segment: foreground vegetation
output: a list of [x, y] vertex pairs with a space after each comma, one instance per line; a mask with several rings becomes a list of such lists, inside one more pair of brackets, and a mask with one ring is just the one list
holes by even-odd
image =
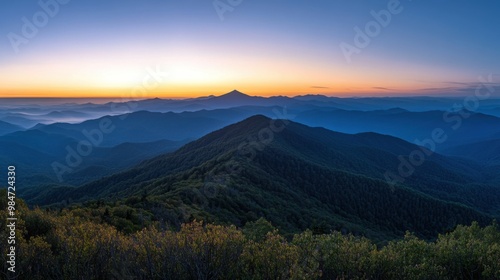
[[[67, 210], [52, 212], [39, 209], [29, 210], [22, 201], [18, 201], [17, 254], [16, 272], [19, 279], [266, 279], [500, 279], [500, 229], [496, 223], [483, 228], [476, 223], [469, 226], [458, 226], [454, 231], [440, 236], [433, 242], [424, 241], [409, 233], [400, 240], [389, 242], [386, 246], [378, 247], [368, 239], [334, 232], [322, 234], [309, 230], [295, 235], [289, 240], [282, 236], [270, 223], [263, 219], [248, 223], [242, 228], [210, 224], [195, 221], [182, 225], [180, 230], [165, 229], [153, 222], [139, 231], [127, 233], [90, 215], [86, 217], [78, 211]], [[0, 248], [4, 259], [7, 253], [7, 242], [5, 202], [2, 198]], [[6, 268], [5, 261], [2, 278], [6, 278]]]

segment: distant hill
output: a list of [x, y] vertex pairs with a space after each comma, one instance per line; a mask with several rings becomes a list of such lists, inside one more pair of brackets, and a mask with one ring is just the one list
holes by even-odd
[[28, 117], [21, 114], [5, 114], [7, 115], [0, 116], [0, 120], [19, 126], [23, 128], [24, 129], [28, 129], [39, 123], [44, 123], [48, 121], [48, 120], [44, 118], [38, 117], [34, 119], [28, 118]]
[[109, 125], [112, 130], [110, 133], [105, 133], [101, 145], [106, 146], [112, 146], [127, 142], [148, 142], [162, 140], [166, 140], [179, 141], [187, 139], [194, 139], [223, 126], [222, 121], [211, 118], [199, 118], [176, 114], [177, 113], [157, 113], [144, 111], [140, 111], [124, 115], [114, 116], [108, 116], [93, 120], [86, 121], [79, 124], [58, 123], [44, 126], [38, 126], [33, 129], [51, 133], [60, 134], [80, 140], [85, 139], [84, 130], [89, 132], [100, 128], [100, 124], [104, 119]]
[[37, 125], [32, 129], [49, 133], [62, 135], [79, 140], [85, 140], [84, 130], [91, 131], [99, 128], [99, 124], [104, 120], [110, 121], [110, 126], [114, 127], [113, 132], [105, 134], [101, 145], [106, 146], [112, 146], [127, 142], [149, 142], [161, 140], [182, 141], [188, 139], [193, 140], [213, 131], [219, 129], [232, 123], [237, 122], [257, 113], [265, 114], [269, 116], [273, 116], [273, 110], [283, 111], [275, 107], [255, 107], [247, 106], [228, 109], [206, 110], [202, 110], [194, 112], [173, 113], [173, 112], [164, 113], [141, 111], [128, 114], [113, 116], [108, 116], [93, 120], [89, 120], [78, 124], [58, 123], [47, 125]]
[[431, 133], [436, 129], [441, 129], [447, 134], [447, 140], [435, 147], [439, 151], [451, 147], [489, 139], [496, 139], [500, 132], [500, 118], [488, 115], [478, 113], [472, 114], [468, 118], [464, 118], [457, 114], [447, 114], [442, 111], [410, 112], [400, 108], [392, 108], [394, 109], [370, 111], [352, 111], [333, 109], [318, 109], [297, 113], [294, 120], [310, 126], [320, 126], [332, 130], [347, 133], [373, 132], [390, 135], [400, 138], [413, 143], [417, 139], [422, 141], [431, 137]]
[[115, 104], [116, 107], [122, 107], [127, 106], [131, 108], [139, 108], [136, 110], [143, 110], [155, 112], [173, 112], [194, 111], [206, 109], [207, 110], [223, 109], [246, 106], [288, 106], [296, 104], [305, 104], [307, 103], [290, 97], [275, 96], [271, 97], [251, 96], [243, 93], [237, 90], [232, 91], [218, 96], [212, 96], [178, 100], [166, 99], [153, 99], [133, 101], [124, 102], [124, 104]]
[[0, 136], [14, 132], [23, 130], [25, 129], [20, 126], [14, 125], [10, 123], [3, 121], [0, 120]]
[[[230, 108], [177, 113], [171, 112], [165, 113], [142, 111], [122, 115], [108, 116], [77, 124], [59, 123], [47, 125], [37, 125], [33, 129], [64, 135], [80, 140], [85, 138], [82, 133], [83, 129], [88, 131], [98, 128], [100, 122], [104, 119], [109, 119], [115, 129], [103, 139], [102, 145], [113, 146], [125, 142], [149, 142], [165, 139], [177, 141], [189, 139], [194, 140], [210, 132], [246, 118], [252, 115], [259, 114], [274, 118], [287, 118], [314, 127], [323, 127], [330, 130], [349, 133], [373, 132], [394, 136], [413, 143], [417, 140], [422, 141], [431, 137], [432, 132], [436, 129], [442, 129], [447, 135], [446, 142], [436, 145], [436, 150], [441, 151], [451, 147], [492, 139], [498, 139], [500, 132], [500, 118], [479, 113], [471, 114], [469, 118], [464, 118], [457, 114], [447, 114], [442, 111], [411, 112], [401, 108], [390, 108], [386, 110], [364, 111], [354, 111], [335, 109], [308, 104], [291, 104], [287, 106], [272, 106], [250, 105]], [[235, 91], [224, 96], [210, 98], [206, 100], [217, 100], [230, 103], [236, 100], [254, 98]], [[262, 100], [269, 102], [264, 98], [257, 98], [259, 104]]]
[[[0, 166], [14, 165], [19, 169], [17, 179], [20, 183], [20, 189], [25, 189], [50, 184], [79, 185], [123, 170], [139, 163], [143, 160], [148, 159], [163, 153], [173, 151], [184, 143], [166, 140], [144, 143], [124, 143], [111, 147], [100, 147], [94, 146], [89, 154], [81, 157], [81, 163], [71, 167], [66, 161], [70, 150], [77, 151], [79, 143], [76, 139], [59, 134], [49, 133], [37, 130], [27, 130], [0, 136], [0, 146], [3, 147], [0, 156]], [[60, 182], [52, 166], [55, 161], [71, 169], [71, 172], [64, 172], [63, 182]], [[82, 172], [90, 167], [94, 172]]]
[[[323, 222], [330, 228], [382, 237], [401, 235], [407, 229], [427, 238], [452, 228], [457, 224], [467, 224], [474, 220], [486, 223], [492, 218], [483, 212], [499, 210], [500, 191], [484, 186], [466, 187], [476, 180], [463, 170], [475, 170], [473, 165], [465, 166], [438, 155], [421, 166], [415, 174], [415, 180], [405, 185], [391, 186], [382, 180], [385, 171], [398, 166], [398, 154], [408, 154], [419, 147], [396, 138], [371, 133], [356, 135], [343, 134], [290, 122], [282, 132], [277, 129], [285, 121], [274, 121], [263, 116], [255, 116], [209, 134], [184, 146], [173, 153], [157, 157], [143, 163], [128, 171], [104, 178], [77, 188], [60, 190], [60, 195], [56, 198], [41, 194], [32, 196], [30, 202], [48, 204], [64, 200], [82, 201], [90, 199], [120, 199], [147, 194], [151, 202], [149, 207], [164, 208], [157, 218], [172, 223], [196, 218], [240, 225], [263, 216], [287, 232], [302, 230], [317, 222]], [[481, 193], [481, 188], [489, 193]]]
[[82, 118], [89, 117], [89, 115], [85, 113], [74, 111], [52, 111], [52, 112], [42, 115], [43, 116], [49, 117], [52, 118], [60, 118], [64, 119], [65, 118]]
[[469, 144], [456, 146], [443, 151], [444, 154], [463, 157], [471, 159], [486, 165], [496, 165], [500, 166], [500, 139], [490, 140], [477, 142]]
[[[343, 98], [321, 95], [306, 95], [294, 97], [280, 96], [263, 97], [259, 96], [251, 96], [234, 89], [233, 91], [222, 95], [185, 99], [153, 99], [123, 102], [123, 104], [116, 103], [115, 107], [122, 108], [127, 106], [131, 108], [138, 108], [135, 110], [142, 110], [162, 112], [173, 111], [173, 112], [192, 111], [206, 109], [210, 110], [244, 106], [285, 106], [289, 107], [298, 106], [316, 106], [326, 108], [361, 111], [387, 110], [391, 108], [402, 108], [406, 110], [415, 112], [434, 111], [447, 111], [453, 108], [454, 104], [463, 104], [464, 100], [463, 97], [424, 97], [426, 96], [415, 97], [347, 98]], [[481, 100], [481, 105], [477, 110], [482, 113], [499, 116], [500, 99]], [[110, 107], [110, 103], [104, 106]]]
[[[294, 97], [280, 96], [265, 97], [248, 95], [237, 90], [217, 96], [212, 95], [195, 98], [179, 99], [167, 99], [157, 98], [141, 100], [116, 99], [105, 103], [111, 99], [87, 99], [87, 103], [77, 103], [85, 100], [61, 99], [48, 101], [40, 99], [12, 100], [2, 100], [0, 107], [0, 120], [27, 128], [39, 123], [47, 124], [57, 122], [74, 122], [97, 118], [108, 115], [121, 115], [139, 111], [162, 112], [174, 112], [178, 113], [189, 111], [224, 109], [246, 106], [256, 106], [265, 107], [276, 106], [294, 108], [301, 112], [313, 108], [336, 109], [354, 111], [364, 111], [387, 110], [393, 108], [400, 108], [413, 112], [440, 111], [444, 112], [452, 109], [455, 105], [464, 103], [464, 97], [392, 97], [370, 98], [343, 98], [321, 95], [306, 95]], [[476, 109], [478, 113], [488, 114], [500, 117], [500, 99], [481, 100], [481, 105]]]
[[236, 90], [230, 92], [220, 96], [208, 98], [204, 100], [203, 99], [204, 103], [214, 106], [223, 107], [236, 107], [244, 105], [258, 105], [263, 104], [264, 98], [260, 97], [252, 97]]

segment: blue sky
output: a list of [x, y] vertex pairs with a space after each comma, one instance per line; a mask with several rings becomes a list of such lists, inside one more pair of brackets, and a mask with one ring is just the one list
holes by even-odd
[[243, 0], [220, 18], [212, 2], [204, 0], [162, 1], [158, 0], [86, 1], [71, 0], [66, 5], [59, 4], [59, 11], [25, 44], [19, 45], [17, 54], [8, 34], [22, 35], [23, 17], [33, 22], [33, 15], [43, 10], [37, 1], [3, 1], [0, 16], [0, 95], [19, 96], [65, 96], [69, 95], [94, 96], [111, 96], [139, 82], [146, 68], [158, 66], [172, 74], [170, 79], [150, 95], [187, 96], [222, 93], [235, 88], [251, 93], [264, 95], [285, 94], [319, 93], [343, 96], [368, 95], [408, 95], [457, 94], [465, 91], [454, 87], [473, 86], [479, 76], [493, 74], [494, 82], [500, 79], [500, 39], [498, 35], [500, 4], [494, 1], [399, 1], [400, 14], [392, 14], [389, 24], [372, 38], [369, 45], [351, 56], [350, 63], [339, 46], [344, 42], [354, 46], [355, 26], [364, 30], [367, 23], [373, 21], [372, 11], [388, 10], [389, 1], [380, 0], [370, 1], [255, 1]]

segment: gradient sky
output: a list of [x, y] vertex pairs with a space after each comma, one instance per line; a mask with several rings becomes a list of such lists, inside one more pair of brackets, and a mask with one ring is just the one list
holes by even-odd
[[70, 0], [25, 44], [21, 44], [15, 53], [9, 37], [13, 33], [22, 36], [23, 16], [32, 21], [33, 15], [42, 10], [37, 1], [2, 1], [0, 12], [0, 96], [21, 97], [64, 96], [127, 97], [138, 88], [150, 69], [159, 69], [170, 74], [161, 79], [157, 87], [148, 89], [142, 97], [187, 97], [214, 94], [218, 95], [236, 88], [251, 95], [295, 95], [313, 93], [340, 96], [449, 95], [468, 95], [478, 83], [478, 77], [492, 74], [494, 84], [500, 80], [500, 16], [500, 1], [443, 0], [429, 1], [401, 0], [402, 13], [392, 15], [391, 22], [358, 54], [354, 54], [348, 63], [339, 45], [343, 42], [354, 45], [355, 27], [364, 28], [373, 18], [370, 12], [385, 9], [390, 1], [385, 0], [367, 1], [351, 0], [335, 1], [245, 0], [232, 11], [224, 13], [222, 21], [211, 0]]

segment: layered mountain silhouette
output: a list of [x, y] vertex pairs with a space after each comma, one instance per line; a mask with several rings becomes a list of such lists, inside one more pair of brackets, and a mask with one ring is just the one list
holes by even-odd
[[63, 135], [80, 140], [85, 138], [84, 131], [90, 132], [100, 128], [102, 122], [109, 123], [109, 133], [105, 133], [101, 145], [104, 146], [113, 146], [125, 142], [148, 142], [168, 139], [174, 141], [180, 141], [188, 139], [196, 139], [213, 130], [224, 126], [223, 122], [214, 118], [202, 118], [192, 117], [186, 114], [184, 115], [173, 113], [159, 113], [143, 111], [128, 114], [115, 116], [108, 116], [93, 120], [89, 120], [78, 124], [58, 123], [47, 125], [40, 125], [33, 128], [33, 129], [49, 133]]
[[22, 130], [24, 130], [22, 127], [8, 123], [9, 122], [0, 121], [0, 136], [14, 132]]
[[161, 140], [181, 141], [198, 139], [208, 133], [228, 125], [242, 120], [256, 114], [266, 114], [273, 117], [275, 111], [281, 112], [283, 109], [279, 107], [244, 106], [235, 108], [210, 110], [202, 110], [194, 112], [187, 112], [177, 113], [169, 112], [165, 113], [142, 111], [121, 115], [111, 116], [107, 116], [75, 124], [65, 123], [56, 123], [48, 125], [39, 124], [31, 129], [64, 136], [80, 140], [85, 140], [84, 131], [90, 132], [100, 127], [100, 123], [104, 121], [110, 123], [111, 132], [105, 134], [101, 146], [112, 146], [127, 142], [149, 142]]
[[390, 185], [383, 178], [386, 170], [397, 170], [400, 163], [399, 155], [406, 155], [421, 148], [397, 138], [371, 133], [352, 135], [334, 132], [321, 128], [313, 128], [286, 120], [274, 120], [261, 115], [257, 115], [209, 134], [186, 145], [174, 152], [151, 159], [127, 171], [89, 183], [77, 188], [58, 188], [56, 196], [53, 191], [33, 192], [26, 198], [33, 203], [52, 204], [64, 201], [83, 201], [95, 199], [117, 200], [146, 195], [149, 199], [141, 205], [157, 213], [156, 218], [168, 224], [175, 224], [192, 219], [198, 219], [240, 225], [263, 216], [288, 233], [305, 229], [318, 222], [325, 224], [331, 229], [339, 229], [380, 238], [395, 237], [409, 230], [426, 237], [451, 229], [457, 224], [467, 224], [474, 220], [484, 223], [490, 222], [492, 216], [498, 215], [500, 196], [499, 190], [489, 185], [489, 177], [482, 173], [481, 167], [465, 161], [461, 162], [436, 154], [432, 156], [403, 184]]
[[[0, 155], [0, 166], [14, 165], [20, 170], [16, 178], [19, 183], [21, 191], [31, 187], [45, 187], [52, 184], [79, 185], [123, 170], [159, 154], [175, 150], [185, 142], [180, 142], [165, 140], [143, 143], [123, 143], [110, 147], [93, 146], [84, 148], [90, 151], [82, 156], [78, 154], [78, 146], [82, 141], [64, 135], [44, 132], [39, 130], [27, 130], [8, 134], [0, 137], [0, 146], [5, 147]], [[62, 166], [72, 171], [64, 172], [63, 178], [58, 178], [53, 165], [57, 161], [60, 170]], [[75, 165], [68, 165], [68, 156]]]
[[248, 105], [256, 105], [251, 103], [262, 99], [262, 97], [252, 97], [241, 92], [237, 90], [234, 90], [230, 92], [223, 95], [206, 99], [207, 103], [214, 103], [219, 105], [231, 107], [240, 106], [243, 104]]
[[[81, 164], [76, 168], [71, 168], [72, 172], [66, 172], [64, 178], [64, 184], [78, 185], [121, 170], [141, 161], [175, 149], [189, 140], [194, 140], [208, 133], [251, 116], [255, 112], [272, 113], [273, 107], [241, 107], [237, 109], [202, 110], [195, 112], [173, 113], [162, 113], [141, 111], [123, 115], [109, 116], [74, 124], [70, 123], [56, 123], [48, 125], [39, 124], [28, 130], [13, 126], [9, 126], [23, 131], [18, 131], [0, 136], [0, 145], [7, 148], [0, 155], [0, 164], [16, 164], [30, 176], [20, 176], [18, 179], [25, 183], [23, 187], [28, 187], [42, 185], [49, 183], [59, 183], [52, 166], [53, 162], [65, 163], [69, 149], [76, 151], [78, 144], [82, 142], [93, 142], [92, 152], [84, 157]], [[110, 124], [106, 132], [99, 130], [102, 122]], [[128, 153], [124, 147], [128, 145], [131, 149]], [[93, 170], [93, 172], [81, 172], [85, 170]], [[123, 153], [115, 153], [111, 151], [122, 151]]]
[[352, 111], [333, 109], [318, 109], [297, 113], [295, 120], [301, 123], [313, 126], [318, 126], [337, 131], [348, 133], [371, 132], [392, 135], [410, 142], [417, 140], [422, 141], [429, 138], [432, 132], [436, 129], [441, 129], [447, 134], [447, 140], [436, 147], [437, 150], [442, 150], [456, 146], [487, 140], [497, 139], [500, 132], [500, 118], [484, 114], [467, 112], [454, 113], [439, 111], [412, 112], [399, 108], [393, 108], [386, 110], [364, 111]]
[[[310, 105], [292, 104], [288, 106], [264, 106], [260, 105], [235, 107], [223, 109], [205, 110], [178, 113], [170, 112], [165, 113], [142, 111], [121, 115], [109, 116], [83, 122], [79, 124], [58, 123], [47, 125], [37, 125], [33, 129], [59, 134], [78, 139], [82, 139], [82, 131], [95, 129], [103, 119], [109, 119], [115, 128], [104, 140], [103, 146], [111, 146], [126, 142], [148, 142], [160, 140], [170, 140], [177, 141], [189, 139], [194, 140], [210, 132], [235, 122], [240, 121], [252, 115], [261, 114], [271, 117], [284, 117], [283, 112], [287, 112], [289, 117], [295, 121], [314, 127], [322, 127], [335, 131], [350, 133], [373, 132], [390, 135], [415, 143], [429, 138], [435, 129], [442, 129], [446, 134], [446, 141], [436, 146], [437, 151], [481, 141], [499, 139], [500, 131], [500, 119], [496, 117], [477, 113], [467, 113], [467, 119], [458, 113], [449, 113], [441, 111], [412, 112], [399, 108], [371, 111], [351, 111], [327, 108]], [[235, 91], [223, 96], [211, 98], [218, 104], [226, 102], [228, 107], [234, 100], [254, 98]], [[256, 104], [268, 101], [264, 98], [256, 97]]]
[[[104, 98], [97, 103], [76, 103], [72, 100], [61, 99], [48, 102], [44, 100], [2, 100], [5, 105], [0, 103], [0, 120], [24, 127], [29, 128], [39, 123], [48, 124], [58, 122], [77, 122], [109, 115], [121, 115], [139, 111], [162, 112], [177, 112], [223, 109], [246, 106], [276, 106], [292, 108], [301, 112], [318, 108], [329, 109], [337, 109], [349, 111], [364, 111], [387, 110], [394, 108], [401, 108], [412, 112], [437, 111], [445, 112], [458, 109], [456, 106], [464, 106], [464, 99], [457, 97], [450, 98], [436, 97], [410, 97], [406, 98], [398, 97], [374, 98], [342, 98], [319, 95], [307, 95], [294, 97], [278, 96], [268, 97], [250, 96], [239, 91], [235, 90], [219, 96], [206, 96], [197, 98], [181, 99], [162, 99], [158, 98], [142, 100], [115, 100], [111, 102], [103, 103]], [[500, 117], [500, 100], [491, 98], [486, 100], [482, 100], [476, 112]]]
[[460, 145], [455, 147], [450, 148], [442, 152], [448, 155], [452, 155], [466, 158], [474, 160], [484, 165], [496, 167], [500, 166], [500, 139], [495, 139], [493, 140], [489, 140], [476, 142], [469, 144]]
[[[0, 165], [14, 164], [18, 167], [19, 195], [31, 204], [59, 206], [72, 202], [105, 201], [112, 203], [137, 203], [135, 207], [147, 209], [163, 225], [172, 227], [193, 219], [240, 225], [263, 216], [288, 234], [321, 224], [323, 229], [336, 229], [363, 234], [386, 240], [401, 235], [407, 230], [429, 238], [454, 227], [475, 220], [485, 223], [500, 215], [498, 140], [500, 136], [500, 120], [497, 116], [500, 101], [495, 99], [482, 100], [476, 111], [451, 112], [450, 108], [463, 103], [462, 98], [338, 98], [319, 95], [258, 97], [235, 90], [224, 95], [185, 99], [114, 100], [107, 102], [77, 104], [72, 101], [37, 103], [2, 104], [0, 115]], [[69, 149], [76, 150], [79, 144], [101, 133], [98, 143], [74, 167], [67, 164]], [[446, 140], [433, 146], [423, 140], [430, 139], [437, 128], [446, 133]], [[72, 172], [64, 173], [64, 182], [59, 181], [53, 166], [54, 161], [70, 167]], [[422, 164], [412, 167], [410, 156], [416, 153], [425, 154]], [[400, 177], [394, 185], [387, 182], [388, 174]], [[108, 132], [99, 132], [103, 122], [113, 128]]]

